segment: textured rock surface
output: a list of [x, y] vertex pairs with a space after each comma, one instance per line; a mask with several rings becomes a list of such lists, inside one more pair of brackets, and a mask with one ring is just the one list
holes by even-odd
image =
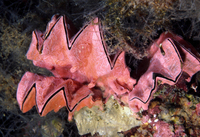
[[139, 126], [141, 123], [140, 121], [136, 119], [136, 118], [133, 114], [132, 110], [131, 110], [127, 107], [123, 107], [115, 100], [114, 100], [112, 96], [105, 105], [103, 109], [105, 109], [103, 111], [99, 109], [99, 108], [95, 106], [90, 109], [91, 108], [85, 107], [83, 108], [79, 111], [75, 113], [74, 118], [76, 122], [77, 127], [79, 131], [79, 134], [83, 135], [84, 134], [91, 133], [93, 136], [97, 131], [100, 135], [109, 136], [119, 136], [117, 132], [125, 131], [130, 129], [135, 126]]

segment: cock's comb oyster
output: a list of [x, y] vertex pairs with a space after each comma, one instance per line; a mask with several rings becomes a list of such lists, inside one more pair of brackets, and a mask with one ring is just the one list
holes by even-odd
[[39, 113], [42, 117], [52, 110], [56, 112], [65, 105], [69, 111], [69, 120], [71, 120], [75, 110], [77, 111], [86, 106], [91, 107], [96, 105], [102, 108], [102, 104], [106, 102], [112, 95], [116, 100], [125, 105], [130, 107], [134, 111], [139, 111], [140, 108], [147, 109], [153, 93], [155, 92], [159, 84], [166, 83], [172, 85], [176, 83], [184, 73], [185, 78], [188, 83], [193, 75], [200, 70], [200, 60], [199, 55], [194, 48], [180, 37], [174, 34], [167, 32], [163, 33], [151, 46], [149, 50], [149, 54], [142, 62], [137, 72], [137, 76], [130, 73], [130, 69], [125, 62], [125, 51], [120, 51], [112, 59], [107, 51], [106, 44], [102, 36], [100, 21], [96, 18], [82, 28], [80, 31], [76, 32], [74, 27], [70, 21], [64, 16], [54, 15], [48, 24], [45, 32], [33, 31], [31, 44], [27, 54], [27, 59], [32, 60], [34, 65], [50, 70], [54, 76], [49, 77], [36, 74], [30, 72], [26, 72], [19, 83], [17, 91], [17, 100], [22, 112], [27, 112], [35, 105]]

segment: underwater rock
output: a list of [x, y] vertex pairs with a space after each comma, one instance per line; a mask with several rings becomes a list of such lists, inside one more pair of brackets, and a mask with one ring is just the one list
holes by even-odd
[[112, 96], [107, 102], [103, 108], [103, 111], [96, 106], [95, 106], [91, 108], [85, 107], [75, 113], [74, 118], [80, 135], [85, 135], [83, 134], [91, 133], [93, 136], [95, 133], [99, 133], [99, 135], [108, 136], [106, 137], [114, 136], [118, 136], [118, 132], [125, 131], [130, 129], [133, 127], [141, 125], [141, 121], [137, 119], [135, 114], [134, 114], [130, 108], [126, 107], [122, 107]]

